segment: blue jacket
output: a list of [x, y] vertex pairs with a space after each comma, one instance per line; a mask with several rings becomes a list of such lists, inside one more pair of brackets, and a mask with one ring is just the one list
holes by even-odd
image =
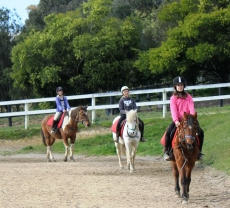
[[63, 108], [61, 104], [61, 100], [59, 96], [57, 96], [56, 99], [56, 107], [57, 105], [56, 110], [58, 112], [63, 112], [63, 110], [65, 109], [66, 110], [70, 110], [71, 109], [68, 102], [67, 98], [64, 96], [63, 95], [64, 105], [64, 109]]

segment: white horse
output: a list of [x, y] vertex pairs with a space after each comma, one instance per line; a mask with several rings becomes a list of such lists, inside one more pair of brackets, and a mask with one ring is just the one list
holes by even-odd
[[[135, 166], [134, 162], [137, 149], [140, 139], [141, 136], [138, 123], [137, 111], [135, 110], [130, 110], [126, 115], [127, 117], [123, 132], [123, 138], [121, 138], [120, 136], [118, 144], [116, 141], [116, 133], [113, 132], [113, 137], [115, 144], [117, 154], [120, 168], [124, 168], [121, 162], [121, 155], [122, 153], [126, 153], [127, 161], [127, 166], [131, 173], [135, 170]], [[120, 116], [117, 116], [113, 121], [114, 124], [116, 120], [120, 118]]]

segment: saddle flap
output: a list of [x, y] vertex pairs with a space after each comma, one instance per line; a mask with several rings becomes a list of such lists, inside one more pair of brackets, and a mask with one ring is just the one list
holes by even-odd
[[[114, 133], [116, 133], [116, 130], [119, 119], [118, 119], [112, 124], [111, 129], [111, 131]], [[121, 124], [120, 133], [121, 137], [123, 135], [124, 125], [125, 127], [126, 120], [123, 120]]]
[[[61, 118], [59, 120], [57, 127], [60, 128], [61, 128], [64, 118], [65, 113], [62, 113]], [[52, 126], [53, 124], [54, 119], [54, 115], [52, 116], [48, 119], [47, 124], [48, 126]]]
[[[160, 141], [160, 142], [164, 147], [166, 144], [165, 140], [166, 134], [166, 132], [168, 131], [165, 131]], [[174, 147], [175, 143], [176, 135], [175, 137], [177, 130], [176, 128], [176, 132], [174, 134], [172, 141], [172, 149]]]

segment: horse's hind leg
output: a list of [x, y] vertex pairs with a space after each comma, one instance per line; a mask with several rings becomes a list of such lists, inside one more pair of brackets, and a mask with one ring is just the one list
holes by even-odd
[[119, 164], [120, 169], [123, 169], [123, 166], [121, 160], [122, 148], [122, 144], [118, 143], [115, 142], [115, 145], [118, 158]]
[[64, 141], [65, 151], [64, 162], [68, 162], [67, 161], [69, 150], [68, 138], [67, 140], [65, 137]]
[[179, 174], [177, 166], [175, 162], [173, 161], [172, 160], [172, 165], [173, 173], [175, 181], [175, 190], [176, 196], [180, 197], [180, 193], [179, 178]]

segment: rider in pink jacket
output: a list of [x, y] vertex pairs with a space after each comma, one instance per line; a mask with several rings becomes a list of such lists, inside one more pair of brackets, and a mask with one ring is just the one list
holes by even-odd
[[[165, 143], [164, 156], [163, 155], [164, 160], [171, 160], [171, 155], [172, 149], [171, 145], [172, 139], [176, 130], [176, 126], [177, 128], [180, 124], [180, 120], [183, 118], [184, 112], [195, 115], [194, 103], [192, 97], [189, 93], [185, 92], [184, 89], [186, 86], [186, 81], [183, 77], [177, 76], [179, 77], [174, 78], [173, 83], [175, 91], [174, 92], [170, 99], [170, 107], [172, 119], [173, 121], [169, 126], [166, 133], [165, 139]], [[203, 130], [199, 127], [198, 132], [198, 136], [200, 140], [200, 149], [199, 160], [202, 156], [201, 152], [203, 143], [204, 134]]]

